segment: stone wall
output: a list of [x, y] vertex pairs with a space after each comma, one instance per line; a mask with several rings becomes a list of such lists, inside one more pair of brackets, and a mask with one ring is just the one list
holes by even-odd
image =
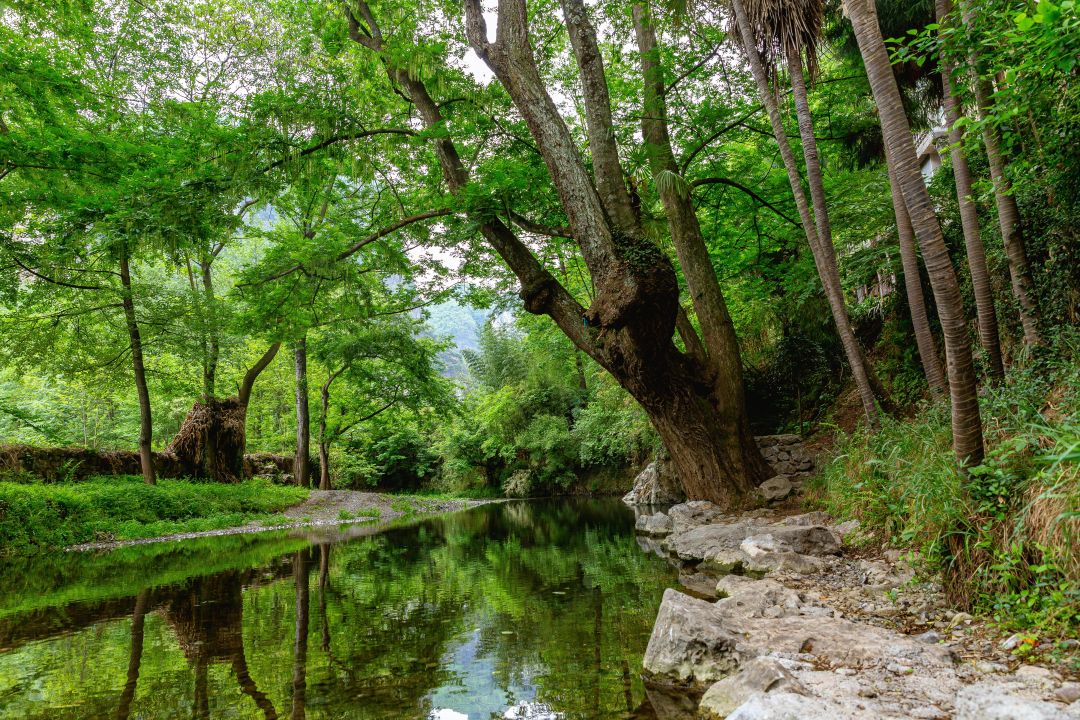
[[[1, 445], [0, 450], [0, 474], [16, 475], [29, 474], [49, 481], [78, 480], [93, 475], [141, 475], [141, 468], [138, 453], [133, 451], [99, 451], [78, 447], [52, 447], [42, 448], [24, 445]], [[294, 457], [261, 453], [244, 455], [244, 477], [267, 476], [279, 481], [292, 474]], [[182, 476], [181, 464], [173, 453], [166, 452], [154, 453], [156, 471], [160, 477], [173, 478]]]
[[802, 439], [799, 435], [789, 434], [759, 436], [755, 438], [764, 457], [777, 474], [786, 475], [792, 477], [804, 477], [813, 474], [815, 466], [813, 458], [802, 445]]

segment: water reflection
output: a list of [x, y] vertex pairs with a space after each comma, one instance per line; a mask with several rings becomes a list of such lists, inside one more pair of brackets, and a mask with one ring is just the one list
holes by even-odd
[[[1, 569], [18, 581], [0, 591], [0, 718], [329, 718], [458, 720], [655, 717], [639, 679], [642, 655], [663, 590], [677, 575], [664, 561], [639, 551], [632, 534], [633, 517], [617, 500], [494, 505], [343, 542], [330, 538], [223, 539], [183, 555], [83, 556], [73, 565], [68, 556]], [[144, 578], [168, 578], [168, 584], [147, 585]]]

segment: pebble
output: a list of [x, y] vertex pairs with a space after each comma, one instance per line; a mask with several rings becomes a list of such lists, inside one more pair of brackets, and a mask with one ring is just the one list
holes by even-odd
[[939, 633], [933, 630], [929, 630], [913, 637], [915, 640], [929, 644], [937, 644], [943, 640], [943, 636]]
[[834, 670], [835, 673], [842, 676], [849, 677], [853, 676], [857, 674], [857, 670], [852, 668], [842, 667]]
[[913, 673], [914, 669], [910, 666], [905, 665], [898, 663], [890, 663], [886, 665], [886, 670], [897, 675], [907, 675]]

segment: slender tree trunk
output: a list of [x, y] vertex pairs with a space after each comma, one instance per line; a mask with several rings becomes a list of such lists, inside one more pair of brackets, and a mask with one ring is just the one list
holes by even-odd
[[[820, 259], [819, 273], [848, 363], [851, 367], [865, 410], [868, 399], [872, 408], [874, 395], [879, 397], [884, 408], [892, 407], [891, 400], [875, 375], [852, 328], [845, 301], [831, 229], [820, 161], [801, 58], [789, 54], [788, 62], [810, 193], [813, 205]], [[880, 427], [876, 409], [868, 410], [867, 419], [872, 428]], [[785, 135], [783, 142], [788, 143]]]
[[294, 475], [296, 483], [303, 487], [310, 487], [310, 424], [308, 390], [307, 359], [306, 335], [298, 341], [294, 350], [296, 385], [295, 391], [296, 399], [297, 441], [294, 468]]
[[[758, 89], [759, 98], [765, 106], [785, 167], [807, 241], [833, 315], [835, 324], [852, 371], [867, 420], [872, 428], [880, 427], [872, 388], [857, 340], [853, 334], [841, 294], [837, 303], [837, 293], [832, 290], [833, 278], [826, 255], [827, 250], [824, 246], [816, 225], [826, 219], [815, 219], [811, 213], [795, 158], [783, 126], [776, 96], [770, 87], [766, 70], [758, 52], [751, 25], [742, 0], [732, 0], [741, 41]], [[798, 66], [798, 79], [803, 80], [801, 60], [796, 57], [793, 64]], [[804, 133], [803, 124], [811, 119], [800, 112], [800, 131]], [[816, 163], [816, 145], [812, 143], [809, 148], [804, 146], [804, 152], [812, 151]], [[802, 83], [803, 102], [806, 102], [805, 83]], [[820, 198], [824, 212], [824, 193]], [[812, 123], [807, 131], [812, 135]], [[793, 71], [793, 91], [795, 79]]]
[[890, 168], [888, 173], [899, 240], [899, 246], [904, 277], [905, 287], [916, 343], [925, 377], [932, 394], [940, 396], [946, 394], [948, 388], [934, 336], [931, 330], [922, 285], [914, 234], [899, 184]]
[[307, 663], [310, 595], [309, 590], [309, 581], [310, 563], [308, 557], [308, 548], [297, 552], [294, 559], [295, 605], [294, 658], [292, 686], [292, 707], [290, 716], [291, 720], [303, 720], [306, 716], [306, 677]]
[[[989, 163], [1002, 239], [1009, 265], [1012, 290], [1017, 301], [1026, 345], [1030, 348], [1043, 343], [1038, 327], [1039, 313], [1028, 262], [1020, 215], [1006, 167], [999, 130], [993, 123], [987, 121], [993, 103], [991, 82], [982, 76], [980, 58], [973, 50], [969, 56], [974, 76], [974, 89], [980, 119], [983, 127], [982, 136]], [[968, 27], [974, 27], [976, 23], [970, 0], [966, 0], [961, 5], [964, 22]]]
[[220, 344], [217, 323], [216, 298], [213, 285], [212, 272], [212, 261], [205, 257], [200, 264], [206, 311], [207, 333], [207, 356], [204, 371], [204, 398], [208, 401], [216, 396], [216, 373], [219, 361], [220, 351]]
[[962, 468], [982, 462], [984, 451], [981, 421], [970, 341], [959, 285], [931, 200], [920, 171], [910, 128], [881, 33], [873, 0], [843, 0], [854, 29], [880, 116], [888, 164], [895, 173], [931, 282], [943, 331], [946, 352], [950, 394], [954, 452]]
[[329, 452], [328, 417], [330, 397], [330, 386], [337, 375], [330, 373], [320, 390], [320, 412], [318, 433], [319, 443], [319, 490], [332, 490], [329, 469]]
[[[954, 91], [952, 80], [953, 66], [943, 51], [940, 60], [940, 69], [946, 119], [950, 129], [950, 152], [967, 257], [977, 312], [980, 341], [986, 353], [990, 376], [998, 381], [1004, 377], [1004, 367], [1000, 343], [998, 323], [991, 284], [972, 186], [973, 179], [964, 148], [964, 129], [958, 124], [962, 115], [961, 104]], [[951, 0], [936, 0], [936, 14], [939, 25], [944, 23], [951, 9]]]
[[120, 698], [116, 715], [117, 720], [127, 720], [130, 714], [131, 705], [135, 696], [141, 665], [141, 661], [143, 650], [145, 615], [147, 610], [149, 594], [148, 588], [138, 592], [132, 619], [131, 638], [126, 683]]
[[140, 461], [144, 482], [152, 485], [156, 483], [156, 475], [152, 447], [152, 413], [145, 368], [140, 330], [137, 320], [133, 299], [128, 250], [126, 243], [121, 247], [120, 260], [120, 275], [123, 288], [122, 301], [128, 331], [132, 362], [140, 412], [139, 449]]

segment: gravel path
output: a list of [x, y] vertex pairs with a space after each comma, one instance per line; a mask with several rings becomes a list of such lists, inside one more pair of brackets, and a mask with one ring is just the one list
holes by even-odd
[[283, 511], [287, 521], [273, 524], [251, 523], [243, 526], [206, 531], [179, 533], [144, 539], [92, 542], [69, 546], [67, 551], [89, 551], [108, 550], [127, 546], [179, 541], [195, 538], [257, 533], [275, 530], [332, 526], [362, 523], [371, 527], [382, 526], [399, 518], [452, 512], [498, 501], [498, 499], [477, 499], [449, 500], [418, 496], [392, 495], [383, 493], [339, 490], [313, 490], [307, 500]]

